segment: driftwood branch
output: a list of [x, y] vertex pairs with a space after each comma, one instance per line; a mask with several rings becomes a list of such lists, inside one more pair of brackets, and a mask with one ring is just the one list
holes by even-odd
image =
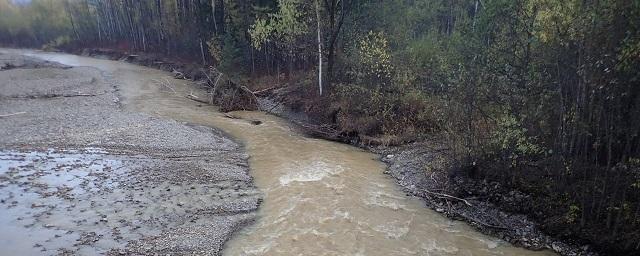
[[338, 130], [332, 127], [325, 125], [316, 125], [308, 124], [303, 122], [291, 121], [295, 124], [301, 127], [309, 132], [319, 134], [327, 138], [332, 139], [337, 139], [339, 134]]
[[205, 76], [206, 76], [208, 81], [210, 82], [208, 83], [213, 83], [213, 82], [210, 77], [207, 73], [207, 71], [206, 73], [203, 69], [202, 72]]
[[188, 95], [186, 95], [185, 98], [201, 103], [211, 105], [210, 103], [204, 100], [202, 100], [198, 98], [197, 97], [197, 96], [190, 94]]
[[13, 116], [25, 114], [28, 112], [16, 112], [18, 113], [14, 113], [8, 114], [0, 115], [0, 119], [1, 118]]
[[[223, 77], [225, 74], [213, 67], [210, 67], [209, 70], [202, 70], [203, 74], [206, 78], [202, 84], [208, 86], [208, 104], [215, 104], [219, 106], [221, 111], [223, 112], [242, 109], [243, 110], [259, 108], [259, 99], [250, 89], [239, 81], [235, 81], [230, 77]], [[198, 97], [187, 97], [193, 100]]]
[[239, 119], [239, 117], [231, 115], [227, 113], [223, 113], [224, 116], [231, 119]]
[[172, 87], [171, 88], [171, 84], [170, 81], [166, 78], [164, 78], [167, 84], [165, 86], [169, 88], [173, 93], [176, 93], [175, 89]]
[[185, 77], [184, 73], [181, 72], [174, 69], [173, 68], [172, 73], [174, 76], [174, 78], [180, 79], [184, 79]]
[[208, 73], [203, 70], [203, 74], [207, 77], [208, 83], [204, 83], [213, 89], [209, 92], [210, 98], [210, 104], [213, 104], [213, 99], [216, 92], [217, 86], [219, 81], [223, 75], [223, 73], [219, 71], [212, 67], [212, 68], [209, 70], [217, 72], [218, 74], [215, 82], [213, 81], [212, 80]]
[[238, 87], [240, 88], [251, 95], [252, 95], [256, 103], [256, 105], [258, 108], [259, 111], [260, 109], [258, 96], [257, 98], [256, 94], [247, 88], [247, 87], [243, 85]]
[[264, 89], [258, 90], [253, 92], [253, 94], [258, 95], [260, 95], [273, 90], [279, 88], [278, 86], [273, 86], [275, 87], [272, 87]]
[[426, 193], [434, 195], [438, 197], [443, 197], [458, 200], [463, 202], [467, 205], [472, 207], [473, 205], [467, 200], [461, 198], [446, 194], [434, 192], [426, 190], [423, 191], [426, 192]]
[[[487, 216], [491, 217], [494, 221], [500, 224], [500, 226], [493, 225], [473, 217], [464, 215], [462, 217], [466, 218], [481, 225], [491, 228], [498, 229], [510, 229], [507, 227], [500, 221], [493, 216], [492, 216], [488, 214], [485, 216]], [[480, 212], [482, 211], [476, 207], [469, 202], [468, 200], [450, 195], [441, 193], [439, 193], [427, 190], [424, 190], [424, 192], [433, 195], [437, 197], [444, 198], [454, 199], [463, 202], [468, 206], [473, 208]]]
[[164, 79], [166, 82], [166, 83], [161, 81], [157, 79], [155, 79], [151, 80], [156, 82], [156, 83], [168, 88], [169, 89], [174, 93], [177, 93], [174, 88], [171, 87], [171, 84], [168, 79], [164, 78]]
[[94, 94], [83, 93], [69, 94], [60, 94], [55, 93], [51, 94], [36, 95], [18, 96], [14, 96], [8, 97], [6, 98], [17, 99], [43, 99], [50, 98], [69, 97], [90, 97], [97, 96], [105, 94], [106, 93]]

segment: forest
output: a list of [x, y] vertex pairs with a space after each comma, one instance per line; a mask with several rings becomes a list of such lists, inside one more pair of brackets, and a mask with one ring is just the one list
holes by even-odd
[[30, 47], [51, 50], [74, 51], [84, 48], [105, 48], [134, 53], [152, 53], [213, 67], [257, 90], [275, 86], [287, 88], [282, 100], [292, 108], [302, 111], [318, 122], [331, 127], [347, 141], [362, 145], [399, 145], [436, 138], [451, 147], [452, 169], [463, 169], [470, 179], [493, 181], [534, 196], [529, 205], [519, 210], [542, 223], [543, 230], [555, 236], [592, 244], [599, 250], [612, 255], [629, 255], [640, 253], [640, 3], [636, 0], [142, 0], [0, 0], [0, 45], [7, 47]]

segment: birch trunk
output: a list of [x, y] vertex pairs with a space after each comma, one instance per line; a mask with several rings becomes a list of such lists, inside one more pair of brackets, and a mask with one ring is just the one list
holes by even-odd
[[317, 25], [317, 32], [318, 54], [318, 77], [319, 93], [321, 96], [323, 92], [322, 79], [322, 44], [321, 29], [320, 12], [319, 7], [318, 0], [316, 0], [315, 3], [316, 7]]

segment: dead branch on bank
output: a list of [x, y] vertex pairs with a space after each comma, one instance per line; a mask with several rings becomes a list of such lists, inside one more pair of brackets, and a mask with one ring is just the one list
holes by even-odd
[[172, 91], [174, 94], [177, 93], [173, 87], [171, 85], [170, 81], [166, 78], [163, 79], [167, 82], [166, 83], [161, 81], [157, 79], [153, 79], [152, 81], [156, 82], [156, 83], [165, 87]]
[[[209, 96], [209, 102], [206, 104], [214, 104], [219, 106], [221, 111], [225, 112], [237, 110], [259, 110], [258, 97], [244, 85], [237, 81], [235, 81], [231, 78], [213, 67], [212, 67], [207, 71], [202, 71], [207, 80], [204, 84], [209, 88], [208, 94]], [[193, 100], [198, 97], [187, 97]], [[215, 82], [213, 78], [213, 77], [215, 77]]]
[[14, 116], [19, 115], [25, 114], [28, 112], [16, 112], [18, 113], [14, 113], [8, 114], [0, 115], [0, 118], [2, 118]]
[[303, 128], [306, 132], [316, 136], [320, 136], [331, 140], [338, 140], [340, 137], [340, 132], [336, 129], [333, 127], [329, 125], [315, 125], [302, 122], [292, 121], [295, 124]]
[[266, 93], [275, 89], [280, 88], [279, 86], [273, 86], [275, 87], [270, 87], [268, 88], [255, 91], [253, 91], [254, 96], [255, 95], [259, 95], [266, 94]]
[[239, 119], [239, 117], [231, 115], [227, 113], [223, 113], [223, 116], [227, 117], [225, 118], [235, 119]]
[[81, 97], [90, 97], [104, 95], [105, 93], [94, 94], [82, 93], [79, 92], [75, 94], [64, 94], [54, 93], [38, 95], [31, 95], [11, 96], [5, 98], [16, 99], [41, 99], [60, 98]]
[[174, 78], [179, 79], [184, 79], [186, 78], [184, 74], [184, 73], [181, 72], [174, 69], [173, 68], [171, 73], [173, 74]]
[[190, 94], [188, 95], [186, 95], [185, 98], [201, 103], [209, 105], [211, 105], [210, 102], [208, 102], [204, 100], [199, 99], [197, 96]]
[[[494, 220], [497, 223], [499, 223], [499, 226], [487, 223], [479, 219], [475, 218], [471, 216], [462, 215], [462, 217], [469, 219], [469, 220], [479, 224], [490, 228], [499, 229], [509, 229], [509, 228], [505, 226], [502, 222], [493, 216], [489, 214], [484, 214]], [[441, 193], [439, 193], [427, 190], [423, 190], [425, 193], [433, 195], [439, 198], [455, 199], [464, 203], [468, 206], [474, 209], [479, 212], [483, 212], [480, 209], [470, 203], [468, 200], [450, 195]]]
[[446, 194], [434, 192], [427, 190], [425, 190], [423, 191], [429, 194], [434, 195], [434, 196], [442, 198], [442, 197], [447, 198], [453, 199], [464, 202], [467, 205], [473, 207], [473, 205], [466, 200], [461, 198]]

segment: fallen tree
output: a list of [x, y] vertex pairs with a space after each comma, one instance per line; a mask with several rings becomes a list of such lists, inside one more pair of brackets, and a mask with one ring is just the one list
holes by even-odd
[[[255, 93], [248, 89], [248, 87], [226, 75], [213, 67], [211, 67], [207, 70], [202, 71], [206, 78], [206, 80], [202, 84], [207, 87], [207, 93], [209, 97], [207, 103], [219, 106], [221, 112], [227, 112], [239, 110], [259, 110], [259, 106], [258, 99]], [[188, 98], [194, 98], [193, 96]]]

